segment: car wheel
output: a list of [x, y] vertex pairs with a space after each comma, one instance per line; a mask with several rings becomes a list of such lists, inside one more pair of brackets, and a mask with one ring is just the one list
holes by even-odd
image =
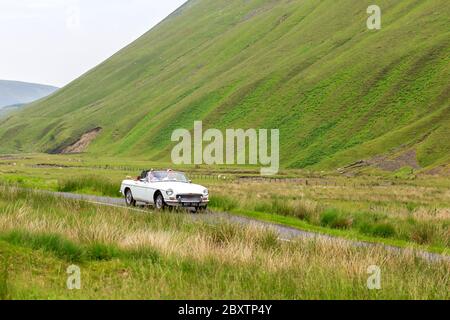
[[159, 193], [156, 197], [155, 202], [155, 208], [160, 211], [165, 209], [166, 205], [163, 198], [162, 194]]
[[134, 206], [132, 207], [136, 206], [136, 202], [133, 197], [132, 193], [130, 189], [127, 189], [125, 195], [125, 199], [127, 207], [128, 206]]

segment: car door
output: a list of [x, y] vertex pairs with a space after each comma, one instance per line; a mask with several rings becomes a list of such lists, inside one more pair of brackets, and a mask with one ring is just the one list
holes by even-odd
[[146, 201], [145, 198], [145, 184], [147, 184], [143, 181], [139, 180], [140, 181], [134, 181], [131, 189], [132, 189], [133, 198], [136, 200], [141, 201]]
[[147, 202], [145, 203], [153, 204], [154, 202], [154, 194], [156, 190], [154, 182], [146, 182], [144, 183], [145, 185], [143, 189], [142, 188], [142, 193], [143, 201]]

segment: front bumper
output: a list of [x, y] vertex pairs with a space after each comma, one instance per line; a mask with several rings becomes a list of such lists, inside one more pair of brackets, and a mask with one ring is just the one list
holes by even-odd
[[187, 208], [206, 208], [208, 205], [208, 203], [203, 203], [205, 202], [199, 203], [189, 203], [185, 202], [181, 203], [175, 202], [167, 202], [169, 203], [165, 203], [170, 207]]
[[181, 196], [174, 196], [172, 197], [168, 197], [170, 198], [165, 200], [165, 201], [168, 206], [179, 207], [191, 208], [202, 207], [207, 207], [209, 203], [209, 197], [199, 196], [198, 199], [190, 198], [186, 199]]

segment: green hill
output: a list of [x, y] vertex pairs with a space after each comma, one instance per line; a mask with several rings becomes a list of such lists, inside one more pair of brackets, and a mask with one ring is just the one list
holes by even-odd
[[33, 151], [58, 151], [78, 140], [83, 134], [97, 128], [103, 129], [87, 149], [89, 153], [149, 159], [169, 159], [171, 147], [170, 138], [173, 128], [193, 128], [194, 120], [203, 120], [204, 127], [225, 128], [279, 128], [281, 133], [281, 163], [283, 167], [299, 167], [334, 168], [383, 154], [401, 158], [403, 153], [417, 155], [418, 165], [425, 167], [450, 162], [450, 84], [450, 3], [446, 0], [381, 0], [376, 3], [382, 8], [382, 29], [378, 31], [366, 29], [367, 8], [373, 1], [349, 0], [287, 0], [283, 1], [263, 0], [191, 0], [146, 34], [97, 67], [47, 99], [31, 105], [0, 123], [0, 152]]
[[22, 82], [14, 81], [0, 80], [0, 109], [9, 106], [13, 107], [18, 105], [32, 102], [42, 98], [56, 91], [58, 88], [50, 86], [38, 84]]

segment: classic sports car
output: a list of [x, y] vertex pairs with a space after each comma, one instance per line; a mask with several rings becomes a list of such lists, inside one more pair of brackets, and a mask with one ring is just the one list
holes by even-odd
[[189, 208], [196, 212], [199, 210], [206, 210], [209, 202], [209, 194], [208, 189], [200, 185], [192, 184], [183, 173], [170, 170], [166, 171], [155, 171], [151, 170], [142, 172], [141, 176], [134, 180], [123, 180], [120, 192], [124, 195], [127, 206], [135, 206], [137, 202], [141, 202], [152, 205], [158, 210], [162, 210], [167, 207], [180, 207]]

